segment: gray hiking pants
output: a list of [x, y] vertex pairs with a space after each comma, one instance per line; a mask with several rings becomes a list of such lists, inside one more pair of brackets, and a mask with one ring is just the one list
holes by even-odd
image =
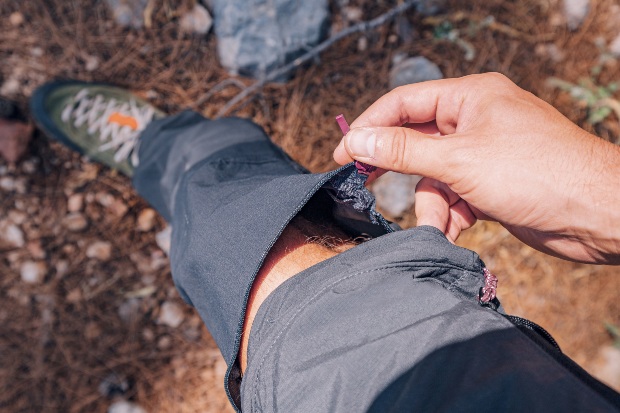
[[[426, 226], [400, 232], [374, 210], [374, 199], [363, 186], [364, 180], [352, 164], [325, 174], [309, 174], [272, 144], [258, 126], [241, 119], [208, 120], [190, 111], [151, 123], [142, 136], [134, 182], [137, 189], [173, 226], [171, 261], [173, 279], [183, 298], [197, 309], [229, 365], [224, 385], [235, 408], [244, 412], [601, 412], [620, 411], [620, 396], [589, 375], [561, 353], [547, 332], [526, 320], [505, 315], [497, 299], [480, 304], [484, 264], [474, 252], [450, 244], [439, 230]], [[370, 234], [375, 238], [306, 270], [284, 283], [263, 302], [251, 330], [246, 373], [241, 378], [237, 356], [247, 297], [254, 278], [268, 252], [290, 220], [308, 203], [321, 214], [327, 214], [351, 235]]]

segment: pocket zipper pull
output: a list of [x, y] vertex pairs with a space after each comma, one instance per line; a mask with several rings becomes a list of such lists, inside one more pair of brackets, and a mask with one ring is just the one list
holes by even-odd
[[[363, 175], [368, 176], [377, 169], [377, 167], [363, 163], [355, 160], [355, 165], [359, 173]], [[339, 114], [336, 118], [336, 120], [342, 132], [343, 136], [347, 134], [351, 130], [343, 114]]]

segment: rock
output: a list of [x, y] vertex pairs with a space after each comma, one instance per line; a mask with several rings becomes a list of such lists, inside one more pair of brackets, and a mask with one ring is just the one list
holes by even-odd
[[55, 265], [56, 275], [57, 278], [62, 278], [63, 276], [67, 274], [69, 267], [69, 262], [66, 260], [58, 260]]
[[154, 340], [155, 336], [155, 335], [152, 329], [148, 328], [144, 328], [142, 331], [142, 336], [145, 341], [151, 342]]
[[168, 225], [161, 231], [156, 234], [156, 242], [160, 249], [167, 255], [169, 255], [171, 242], [172, 227]]
[[0, 238], [1, 244], [5, 244], [10, 248], [22, 248], [25, 244], [24, 234], [20, 227], [13, 223], [5, 220], [6, 221], [0, 221]]
[[619, 58], [620, 58], [620, 34], [618, 34], [611, 42], [609, 46], [609, 51], [614, 57]]
[[124, 400], [119, 400], [112, 403], [108, 409], [107, 413], [147, 413], [145, 409], [138, 405]]
[[215, 24], [214, 28], [218, 42], [218, 51], [221, 64], [234, 74], [240, 74], [258, 78], [272, 70], [293, 60], [302, 54], [309, 48], [319, 43], [327, 33], [329, 12], [327, 0], [302, 1], [296, 0], [275, 0], [267, 2], [263, 0], [213, 0], [213, 7]]
[[344, 15], [348, 21], [353, 22], [358, 22], [362, 20], [363, 15], [363, 11], [358, 7], [351, 6], [347, 6], [342, 9]]
[[575, 30], [579, 28], [588, 14], [590, 9], [590, 0], [563, 0], [563, 6], [564, 15], [567, 24], [570, 30]]
[[160, 337], [157, 342], [157, 346], [159, 350], [165, 350], [169, 349], [172, 343], [172, 339], [167, 335], [163, 335], [165, 336]]
[[73, 232], [78, 232], [84, 230], [88, 226], [88, 222], [86, 218], [82, 214], [78, 212], [74, 212], [69, 214], [64, 217], [62, 223], [64, 227]]
[[357, 46], [358, 51], [363, 52], [367, 50], [368, 46], [368, 41], [367, 37], [363, 36], [358, 39]]
[[25, 213], [21, 211], [16, 210], [13, 210], [9, 211], [8, 216], [9, 220], [13, 223], [19, 225], [23, 224], [28, 219], [28, 215]]
[[140, 29], [144, 24], [144, 12], [149, 1], [150, 0], [106, 0], [105, 2], [111, 10], [114, 18], [118, 24], [124, 27], [130, 27], [136, 29]]
[[166, 325], [172, 328], [177, 328], [183, 321], [185, 316], [182, 307], [174, 302], [167, 301], [162, 304], [160, 311], [160, 315], [159, 313], [158, 323]]
[[150, 231], [153, 227], [155, 223], [156, 213], [153, 209], [149, 208], [145, 208], [147, 209], [142, 210], [138, 216], [137, 221], [136, 227], [138, 231], [145, 232]]
[[20, 91], [21, 87], [21, 83], [17, 77], [9, 77], [2, 85], [0, 88], [0, 95], [9, 96], [14, 96]]
[[34, 240], [27, 243], [26, 248], [30, 254], [32, 258], [41, 260], [46, 258], [46, 252], [43, 248], [40, 241], [38, 240]]
[[591, 374], [617, 391], [620, 391], [620, 348], [612, 346], [608, 346], [601, 348], [590, 370]]
[[47, 272], [47, 267], [45, 263], [41, 261], [26, 261], [21, 265], [20, 270], [20, 274], [22, 281], [31, 284], [40, 284], [44, 279]]
[[28, 160], [21, 163], [22, 171], [27, 174], [32, 174], [37, 171], [36, 170], [37, 168], [37, 164], [38, 163], [33, 160]]
[[404, 85], [432, 80], [442, 79], [443, 75], [439, 67], [426, 58], [421, 56], [410, 58], [399, 61], [397, 57], [393, 66], [390, 72], [389, 84], [391, 89]]
[[104, 241], [97, 241], [88, 246], [86, 251], [86, 255], [88, 258], [95, 259], [102, 261], [107, 261], [111, 256], [112, 250], [112, 246], [110, 242]]
[[98, 203], [104, 207], [114, 216], [118, 218], [122, 217], [127, 213], [128, 209], [127, 205], [121, 200], [108, 193], [104, 192], [100, 192], [95, 195], [95, 199]]
[[23, 14], [19, 12], [14, 12], [9, 15], [9, 20], [12, 25], [17, 27], [21, 25], [24, 21], [25, 20]]
[[99, 66], [99, 60], [96, 56], [92, 56], [88, 55], [85, 59], [85, 67], [86, 71], [91, 72], [95, 71]]
[[[9, 162], [16, 162], [25, 154], [32, 136], [33, 130], [32, 125], [14, 120], [0, 119], [0, 155]], [[10, 95], [15, 93], [6, 93]], [[4, 84], [2, 88], [3, 89], [6, 84]]]
[[392, 172], [388, 172], [376, 180], [372, 187], [372, 191], [376, 198], [377, 206], [388, 215], [392, 217], [401, 217], [407, 212], [413, 212], [413, 207], [415, 200], [415, 188], [421, 177], [413, 175], [408, 175]]
[[199, 4], [196, 4], [193, 9], [183, 15], [180, 20], [180, 29], [185, 32], [192, 33], [201, 34], [203, 35], [208, 33], [213, 23], [213, 20], [206, 8]]
[[419, 0], [417, 6], [416, 4], [416, 9], [417, 13], [423, 16], [429, 16], [434, 15], [440, 12], [444, 8], [446, 4], [446, 0]]
[[98, 390], [101, 395], [105, 397], [112, 398], [117, 396], [121, 396], [125, 394], [129, 388], [129, 384], [127, 379], [125, 376], [114, 373], [111, 373], [102, 380], [98, 387]]
[[67, 207], [68, 211], [74, 213], [78, 212], [82, 210], [84, 205], [84, 195], [82, 194], [73, 194], [69, 196], [67, 203]]
[[126, 300], [119, 306], [118, 310], [118, 314], [122, 321], [128, 324], [133, 324], [138, 318], [140, 306], [140, 300], [136, 298], [131, 298]]

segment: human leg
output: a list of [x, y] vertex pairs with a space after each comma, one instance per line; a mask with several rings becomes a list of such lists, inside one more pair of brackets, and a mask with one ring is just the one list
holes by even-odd
[[[415, 406], [422, 410], [439, 410], [445, 402], [449, 408], [499, 408], [531, 407], [564, 399], [572, 406], [609, 406], [596, 390], [565, 370], [555, 357], [494, 309], [480, 306], [477, 293], [483, 281], [482, 264], [474, 253], [454, 247], [429, 227], [390, 234], [334, 257], [324, 250], [304, 250], [303, 237], [293, 232], [292, 242], [286, 239], [304, 205], [317, 216], [328, 218], [354, 236], [363, 232], [378, 236], [391, 230], [376, 214], [352, 167], [324, 174], [307, 174], [270, 143], [262, 131], [250, 123], [238, 120], [208, 121], [196, 114], [184, 113], [152, 123], [144, 132], [138, 152], [140, 163], [134, 177], [137, 189], [174, 225], [171, 261], [174, 279], [183, 297], [198, 309], [229, 364], [226, 387], [235, 404], [249, 411], [332, 411], [336, 410], [403, 411]], [[237, 357], [252, 284], [261, 267], [268, 273], [258, 285], [271, 284], [252, 324], [248, 350], [248, 367], [242, 381]], [[271, 279], [271, 254], [279, 250], [287, 253], [299, 267], [287, 268], [283, 278]], [[523, 395], [529, 396], [522, 405], [513, 404]], [[308, 265], [313, 265], [292, 278], [287, 277]], [[468, 346], [453, 348], [463, 342]]]

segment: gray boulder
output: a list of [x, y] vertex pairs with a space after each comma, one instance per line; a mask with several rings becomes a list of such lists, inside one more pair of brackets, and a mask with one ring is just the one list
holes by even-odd
[[273, 69], [288, 63], [321, 41], [327, 33], [329, 12], [327, 0], [213, 0], [214, 29], [218, 40], [218, 51], [221, 64], [232, 73], [260, 78]]
[[421, 56], [410, 58], [404, 58], [404, 56], [397, 56], [394, 60], [392, 68], [390, 72], [389, 84], [391, 89], [408, 84], [417, 83], [432, 80], [442, 79], [443, 75], [438, 66], [426, 58]]

